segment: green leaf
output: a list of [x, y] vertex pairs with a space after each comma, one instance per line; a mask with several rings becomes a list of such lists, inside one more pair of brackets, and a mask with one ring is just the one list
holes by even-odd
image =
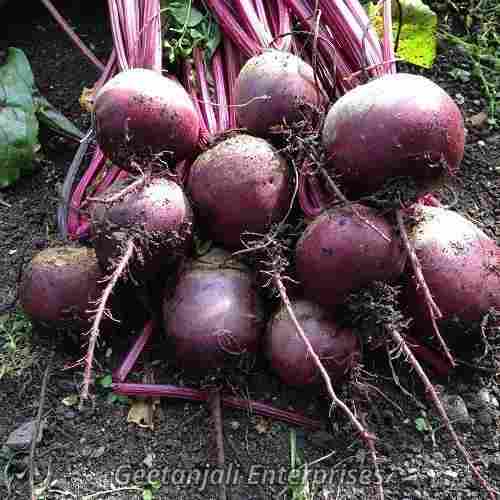
[[152, 480], [148, 482], [150, 486], [153, 490], [159, 490], [161, 487], [161, 481], [159, 480]]
[[34, 79], [29, 62], [22, 50], [10, 47], [8, 51], [8, 55], [6, 63], [0, 69], [0, 105], [3, 107], [15, 107], [20, 108], [28, 112], [34, 112], [35, 108], [33, 99], [34, 83]]
[[83, 132], [76, 127], [73, 123], [55, 108], [48, 100], [41, 96], [35, 96], [35, 107], [37, 116], [41, 123], [57, 133], [80, 141], [84, 136]]
[[[420, 0], [400, 0], [402, 11], [402, 25], [397, 55], [411, 63], [426, 68], [430, 68], [435, 60], [437, 44], [437, 16], [431, 9]], [[395, 17], [394, 27], [396, 32], [398, 28], [398, 20], [397, 5], [392, 17]]]
[[143, 496], [142, 494], [143, 500], [152, 500], [153, 498], [153, 494], [151, 490], [149, 489], [144, 489], [143, 492]]
[[39, 148], [38, 139], [38, 123], [35, 113], [35, 107], [33, 99], [34, 79], [28, 60], [21, 50], [14, 48], [9, 48], [7, 61], [0, 69], [0, 188], [7, 187], [16, 181], [26, 172], [32, 171], [35, 155]]
[[[397, 52], [397, 56], [410, 63], [426, 68], [430, 68], [435, 60], [437, 45], [437, 16], [431, 9], [420, 0], [400, 0], [402, 23]], [[381, 9], [373, 3], [368, 3], [368, 14], [376, 31], [382, 38], [383, 32], [383, 19], [381, 13]], [[393, 2], [393, 9], [392, 13], [393, 21], [393, 37], [395, 41], [398, 32], [399, 24], [399, 10], [397, 2]]]
[[425, 418], [423, 417], [417, 417], [415, 420], [415, 424], [417, 431], [422, 432], [426, 432], [430, 430], [430, 428], [429, 424]]
[[111, 374], [107, 374], [107, 375], [100, 377], [97, 379], [97, 383], [102, 387], [105, 388], [109, 388], [112, 384], [112, 376]]
[[167, 10], [179, 25], [182, 26], [186, 25], [187, 28], [191, 28], [196, 26], [200, 24], [204, 19], [203, 14], [199, 10], [192, 6], [189, 9], [189, 4], [182, 4], [175, 2], [167, 6]]
[[161, 0], [162, 12], [162, 23], [164, 27], [164, 44], [166, 57], [171, 64], [178, 60], [190, 57], [195, 46], [206, 48], [206, 58], [211, 58], [214, 52], [219, 45], [221, 40], [221, 34], [216, 22], [213, 19], [209, 12], [199, 10], [192, 6], [192, 0], [185, 0], [173, 1]]

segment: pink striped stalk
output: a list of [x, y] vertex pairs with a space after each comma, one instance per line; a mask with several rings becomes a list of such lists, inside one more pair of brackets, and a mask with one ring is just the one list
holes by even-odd
[[234, 0], [230, 3], [225, 0], [206, 0], [207, 6], [213, 11], [219, 25], [224, 32], [243, 53], [248, 58], [257, 55], [267, 48], [274, 47], [287, 51], [291, 46], [291, 35], [281, 39], [281, 35], [291, 33], [292, 29], [291, 20], [286, 6], [283, 0], [273, 0], [273, 2], [264, 2], [264, 0]]
[[193, 53], [195, 68], [195, 73], [197, 77], [199, 89], [201, 97], [201, 107], [207, 126], [208, 131], [211, 135], [215, 135], [218, 128], [214, 111], [214, 107], [212, 103], [214, 98], [211, 96], [207, 79], [207, 68], [204, 59], [203, 51], [198, 47], [193, 48]]
[[[332, 88], [332, 82], [336, 82], [335, 89], [340, 94], [344, 93], [358, 85], [360, 82], [353, 74], [356, 69], [346, 57], [340, 41], [335, 37], [324, 27], [320, 26], [317, 42], [318, 49], [324, 60], [326, 74], [323, 74], [320, 81], [325, 89]], [[288, 6], [297, 18], [305, 30], [312, 38], [315, 34], [316, 28], [314, 21], [314, 10], [303, 0], [285, 0]], [[330, 99], [335, 99], [335, 93], [329, 92]]]
[[[203, 391], [196, 389], [171, 385], [143, 384], [128, 383], [113, 383], [111, 387], [114, 393], [125, 396], [158, 398], [163, 397], [199, 402], [208, 402], [210, 397], [210, 390]], [[243, 399], [230, 396], [222, 396], [221, 399], [222, 404], [228, 407], [252, 412], [256, 414], [313, 430], [321, 429], [322, 425], [320, 421], [314, 420], [295, 412], [278, 409], [270, 405], [261, 402]]]
[[227, 83], [228, 100], [229, 106], [228, 110], [229, 114], [229, 122], [228, 129], [236, 128], [237, 125], [236, 120], [236, 108], [234, 107], [236, 103], [234, 91], [236, 79], [238, 75], [241, 66], [240, 61], [236, 52], [236, 48], [233, 43], [228, 37], [224, 37], [222, 51], [223, 49], [223, 57], [225, 69], [225, 75]]
[[149, 342], [154, 331], [155, 326], [153, 321], [149, 320], [145, 325], [141, 333], [135, 341], [131, 349], [127, 354], [118, 368], [113, 374], [113, 379], [120, 383], [124, 382], [138, 359], [144, 348]]

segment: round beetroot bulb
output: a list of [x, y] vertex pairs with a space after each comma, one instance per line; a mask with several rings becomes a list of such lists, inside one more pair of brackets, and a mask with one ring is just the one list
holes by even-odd
[[323, 144], [330, 158], [330, 163], [346, 190], [357, 194], [376, 191], [388, 178], [398, 176], [409, 176], [419, 179], [435, 178], [445, 172], [456, 173], [464, 154], [465, 129], [461, 112], [451, 97], [439, 86], [423, 76], [400, 73], [383, 76], [350, 91], [333, 104], [326, 117], [322, 137]]
[[[176, 182], [162, 178], [156, 178], [130, 191], [117, 200], [110, 203], [94, 202], [91, 207], [91, 231], [93, 244], [99, 261], [104, 268], [109, 269], [118, 257], [122, 255], [127, 242], [132, 239], [136, 248], [134, 265], [146, 274], [145, 279], [158, 270], [172, 257], [183, 255], [192, 241], [192, 228], [193, 216], [191, 206], [182, 189]], [[126, 185], [121, 183], [111, 187], [101, 196], [104, 200], [126, 189]]]
[[[492, 308], [500, 309], [500, 248], [494, 240], [486, 235], [479, 227], [458, 213], [445, 208], [420, 205], [413, 206], [415, 221], [409, 228], [409, 236], [422, 268], [423, 275], [433, 298], [443, 314], [443, 318], [450, 318], [455, 315], [464, 320], [479, 320]], [[409, 303], [415, 314], [420, 315], [424, 309], [421, 294], [417, 292], [409, 294], [414, 298]], [[412, 282], [411, 288], [415, 289]]]
[[335, 208], [325, 212], [314, 220], [306, 229], [297, 243], [295, 253], [297, 275], [307, 297], [325, 306], [335, 306], [342, 302], [348, 294], [374, 281], [390, 281], [396, 279], [403, 270], [405, 259], [400, 240], [389, 223], [374, 210], [359, 204], [355, 204], [350, 207]]
[[269, 143], [263, 139], [241, 134], [225, 140], [200, 155], [192, 165], [187, 186], [196, 212], [203, 228], [213, 240], [229, 248], [236, 248], [240, 246], [242, 233], [246, 231], [261, 234], [265, 234], [273, 223], [279, 222], [285, 215], [291, 203], [291, 191], [289, 187], [288, 167], [285, 161]]
[[94, 106], [98, 144], [111, 161], [123, 169], [133, 172], [147, 168], [147, 162], [152, 160], [154, 155], [159, 155], [165, 160], [170, 160], [171, 166], [193, 154], [197, 146], [200, 126], [198, 116], [194, 105], [184, 88], [175, 80], [164, 76], [152, 70], [140, 68], [135, 68], [121, 72], [106, 83], [96, 94]]
[[[361, 356], [358, 338], [351, 330], [339, 328], [328, 311], [315, 303], [305, 300], [297, 300], [292, 303], [293, 310], [310, 343], [334, 382], [340, 381], [354, 367], [359, 363]], [[272, 367], [286, 384], [297, 386], [305, 386], [317, 383], [321, 380], [321, 375], [308, 352], [303, 340], [299, 336], [285, 308], [283, 306], [274, 316], [268, 325], [266, 341], [266, 351]]]
[[255, 56], [248, 60], [241, 70], [235, 84], [236, 103], [240, 106], [236, 108], [237, 120], [240, 126], [255, 135], [264, 137], [269, 135], [269, 131], [273, 126], [281, 125], [285, 122], [290, 125], [307, 117], [313, 107], [321, 105], [323, 101], [322, 95], [315, 83], [314, 73], [312, 67], [296, 55], [286, 52], [275, 50], [268, 50], [259, 55]]
[[184, 367], [198, 369], [219, 368], [232, 359], [236, 359], [243, 354], [254, 353], [258, 348], [263, 325], [263, 309], [253, 278], [248, 269], [229, 263], [230, 254], [215, 248], [208, 254], [191, 263], [181, 274], [172, 297], [165, 297], [163, 308], [165, 331], [174, 340], [176, 360]]
[[55, 247], [43, 250], [35, 255], [24, 271], [19, 293], [20, 302], [25, 313], [35, 320], [52, 324], [64, 322], [83, 323], [89, 320], [91, 316], [90, 310], [95, 309], [95, 301], [99, 296], [102, 289], [102, 281], [104, 277], [93, 249], [81, 247]]

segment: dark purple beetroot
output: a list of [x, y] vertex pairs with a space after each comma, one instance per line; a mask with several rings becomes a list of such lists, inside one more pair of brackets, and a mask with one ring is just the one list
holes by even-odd
[[285, 122], [290, 125], [308, 116], [312, 107], [319, 107], [323, 101], [321, 91], [317, 88], [312, 67], [300, 58], [290, 53], [276, 50], [268, 50], [248, 60], [241, 70], [235, 84], [235, 90], [236, 102], [239, 106], [236, 110], [238, 124], [254, 135], [265, 137], [269, 135], [270, 128], [276, 125], [281, 125]]
[[297, 244], [295, 253], [297, 275], [307, 297], [325, 306], [334, 306], [342, 302], [349, 293], [363, 287], [374, 281], [390, 281], [396, 279], [403, 270], [405, 259], [400, 240], [389, 223], [374, 210], [359, 204], [355, 204], [350, 207], [332, 209], [317, 217], [306, 229]]
[[136, 172], [138, 167], [144, 169], [155, 154], [167, 160], [180, 161], [194, 153], [198, 142], [200, 123], [195, 107], [185, 89], [176, 81], [149, 69], [135, 68], [120, 73], [105, 84], [97, 93], [94, 106], [96, 121], [98, 143], [106, 156], [123, 169]]
[[[358, 338], [351, 330], [339, 328], [331, 314], [327, 310], [312, 302], [305, 300], [296, 300], [292, 304], [295, 314], [314, 350], [318, 355], [334, 383], [342, 380], [349, 371], [359, 363], [361, 356]], [[305, 386], [317, 383], [321, 380], [321, 376], [311, 357], [307, 352], [304, 342], [299, 336], [287, 312], [285, 307], [281, 307], [269, 323], [266, 340], [266, 352], [272, 367], [286, 384], [297, 386]]]
[[225, 363], [246, 353], [254, 353], [258, 348], [261, 334], [264, 324], [263, 308], [252, 276], [249, 270], [243, 266], [227, 261], [231, 255], [215, 248], [210, 253], [187, 266], [180, 276], [173, 297], [165, 297], [163, 308], [164, 323], [166, 332], [174, 341], [176, 358], [180, 365], [190, 368], [199, 369], [223, 367]]
[[24, 311], [34, 320], [55, 325], [68, 322], [77, 327], [81, 327], [87, 323], [91, 316], [90, 310], [95, 309], [95, 301], [99, 296], [102, 290], [102, 281], [104, 277], [93, 249], [81, 247], [56, 247], [43, 250], [36, 254], [24, 271], [19, 293], [20, 302]]
[[[92, 227], [92, 238], [97, 257], [103, 268], [110, 269], [114, 261], [121, 256], [128, 241], [132, 238], [136, 248], [134, 267], [145, 274], [139, 278], [143, 281], [162, 268], [173, 259], [183, 255], [192, 242], [192, 212], [191, 207], [181, 187], [174, 182], [163, 178], [157, 178], [128, 192], [112, 203], [93, 202], [91, 209]], [[101, 196], [108, 199], [124, 189], [127, 185], [119, 184], [112, 187]]]
[[330, 157], [330, 163], [348, 191], [356, 193], [372, 192], [381, 186], [388, 178], [398, 176], [409, 176], [419, 179], [435, 178], [444, 172], [457, 173], [464, 151], [464, 122], [459, 108], [448, 94], [436, 84], [422, 76], [399, 73], [384, 76], [351, 90], [332, 105], [327, 115], [323, 131], [323, 143]]
[[266, 234], [272, 223], [279, 222], [285, 215], [291, 203], [288, 168], [285, 161], [270, 144], [263, 139], [241, 134], [227, 139], [200, 155], [192, 165], [187, 185], [196, 212], [203, 227], [214, 241], [230, 248], [235, 248], [241, 246], [241, 236], [244, 231]]
[[[479, 320], [492, 308], [500, 309], [500, 249], [494, 240], [489, 237], [473, 223], [458, 213], [445, 208], [420, 205], [414, 205], [413, 209], [415, 221], [408, 229], [409, 238], [414, 247], [422, 268], [423, 275], [431, 293], [444, 318], [449, 318], [455, 315], [464, 320]], [[409, 294], [413, 299], [408, 305], [418, 317], [423, 314], [422, 298], [418, 292]]]

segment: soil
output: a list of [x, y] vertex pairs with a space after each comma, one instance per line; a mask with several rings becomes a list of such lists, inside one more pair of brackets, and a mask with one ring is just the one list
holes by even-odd
[[[218, 496], [217, 475], [205, 484], [203, 479], [216, 463], [212, 427], [207, 407], [196, 403], [162, 400], [154, 420], [154, 431], [127, 422], [129, 404], [111, 399], [109, 389], [97, 387], [92, 406], [81, 412], [67, 398], [78, 393], [82, 368], [67, 369], [78, 359], [78, 353], [57, 348], [44, 408], [45, 430], [37, 451], [35, 483], [39, 484], [48, 478], [44, 499], [80, 498], [97, 492], [104, 499], [142, 499], [142, 489], [151, 479], [158, 487], [154, 499], [210, 499]], [[464, 499], [485, 497], [429, 406], [417, 402], [425, 398], [415, 376], [398, 361], [396, 365], [402, 381], [418, 401], [404, 395], [380, 360], [375, 360], [366, 367], [368, 383], [379, 388], [364, 407], [366, 423], [375, 434], [387, 499]], [[231, 391], [287, 409], [294, 409], [322, 421], [325, 429], [314, 432], [295, 428], [296, 443], [304, 462], [322, 461], [310, 469], [317, 482], [311, 499], [374, 498], [375, 482], [370, 461], [360, 440], [337, 410], [328, 417], [328, 404], [319, 392], [287, 389], [271, 374], [262, 360], [254, 366], [231, 378]], [[74, 151], [74, 146], [45, 132], [41, 136], [44, 157], [36, 173], [0, 193], [0, 304], [14, 298], [20, 263], [31, 256], [44, 241], [56, 238], [55, 215], [59, 188]], [[26, 12], [15, 12], [12, 1], [1, 12], [0, 52], [13, 45], [25, 51], [31, 63], [38, 87], [49, 100], [85, 130], [90, 120], [79, 108], [78, 99], [83, 87], [91, 87], [99, 72], [85, 60], [38, 2]], [[223, 414], [227, 464], [233, 469], [229, 491], [231, 499], [287, 498], [285, 474], [290, 468], [291, 426], [225, 408]], [[470, 417], [459, 425], [460, 436], [470, 450], [475, 462], [500, 490], [500, 390], [494, 376], [474, 365], [457, 369], [450, 380], [437, 380], [444, 395], [462, 397]], [[498, 130], [469, 125], [466, 151], [461, 173], [455, 187], [457, 201], [454, 208], [469, 216], [500, 241], [500, 135]], [[32, 343], [33, 364], [19, 376], [0, 378], [0, 443], [5, 442], [10, 432], [36, 415], [43, 372], [50, 352], [48, 343], [42, 340]], [[453, 79], [449, 70], [469, 64], [460, 52], [441, 44], [433, 70], [422, 72], [444, 87], [459, 102], [466, 119], [486, 110], [486, 103], [475, 81], [463, 84]], [[111, 42], [104, 2], [56, 2], [65, 17], [72, 20], [79, 34], [104, 61]], [[4, 447], [0, 455], [0, 498], [25, 499], [30, 495], [26, 471], [26, 454], [17, 454], [12, 460]], [[197, 383], [173, 365], [161, 337], [147, 355], [159, 382], [181, 384]], [[108, 374], [113, 370], [120, 347], [108, 340], [99, 351], [98, 375]], [[418, 430], [416, 420], [425, 412], [433, 430]], [[140, 364], [133, 373], [136, 380], [144, 375]], [[114, 493], [107, 490], [129, 487]]]

